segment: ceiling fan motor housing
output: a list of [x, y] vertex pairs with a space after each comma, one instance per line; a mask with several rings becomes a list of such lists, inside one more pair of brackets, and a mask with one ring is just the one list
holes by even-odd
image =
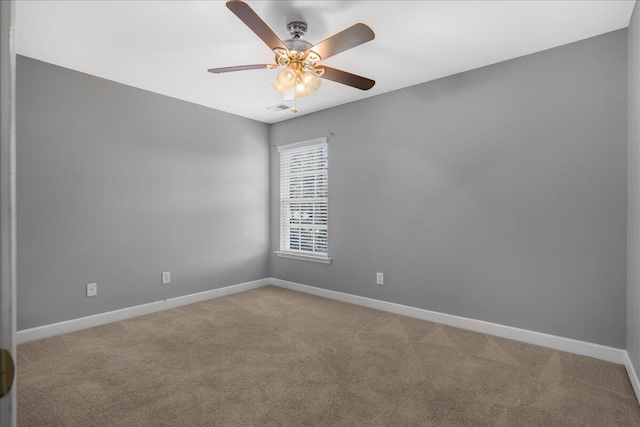
[[284, 40], [284, 44], [290, 51], [295, 52], [303, 52], [311, 48], [312, 44], [302, 39], [307, 31], [307, 23], [300, 21], [293, 21], [288, 24], [287, 28], [291, 37], [290, 39]]
[[289, 40], [284, 40], [283, 42], [288, 49], [293, 52], [304, 52], [312, 47], [312, 44], [304, 40], [298, 39], [287, 39]]

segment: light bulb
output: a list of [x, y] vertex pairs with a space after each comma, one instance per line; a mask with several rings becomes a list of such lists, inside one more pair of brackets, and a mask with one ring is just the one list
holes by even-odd
[[285, 90], [293, 88], [295, 84], [296, 79], [295, 78], [295, 74], [291, 71], [287, 69], [282, 69], [277, 75], [276, 80], [279, 85]]
[[303, 77], [303, 76], [298, 75], [296, 79], [297, 82], [296, 87], [296, 98], [301, 99], [309, 95], [310, 93], [307, 87], [304, 82]]

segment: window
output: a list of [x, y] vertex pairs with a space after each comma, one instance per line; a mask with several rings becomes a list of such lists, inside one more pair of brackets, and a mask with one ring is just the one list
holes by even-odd
[[283, 257], [329, 263], [328, 252], [328, 169], [327, 146], [326, 138], [312, 140], [278, 147], [280, 154], [280, 250], [275, 253]]

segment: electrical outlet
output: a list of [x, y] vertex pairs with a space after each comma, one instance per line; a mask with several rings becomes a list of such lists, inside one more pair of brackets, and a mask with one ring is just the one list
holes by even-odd
[[170, 277], [170, 272], [162, 272], [161, 277], [161, 282], [164, 286], [164, 284], [169, 284], [171, 280]]
[[96, 296], [97, 294], [97, 283], [91, 283], [86, 285], [86, 295], [87, 297]]
[[383, 273], [379, 272], [377, 273], [376, 274], [376, 281], [378, 285], [384, 285], [384, 278]]

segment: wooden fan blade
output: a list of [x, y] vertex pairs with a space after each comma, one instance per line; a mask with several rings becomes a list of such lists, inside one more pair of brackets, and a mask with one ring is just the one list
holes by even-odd
[[274, 64], [253, 64], [255, 65], [232, 66], [228, 67], [224, 67], [214, 68], [208, 69], [208, 72], [219, 74], [220, 73], [225, 73], [230, 72], [250, 70], [257, 69], [270, 69], [278, 66]]
[[325, 70], [324, 74], [319, 77], [329, 80], [333, 81], [353, 87], [363, 90], [369, 90], [375, 85], [375, 81], [367, 78], [329, 67], [323, 66]]
[[287, 49], [282, 41], [270, 28], [247, 4], [240, 0], [228, 0], [225, 5], [256, 34], [260, 38], [265, 42], [270, 49], [281, 48]]
[[312, 51], [318, 54], [321, 58], [323, 60], [342, 52], [372, 40], [376, 37], [372, 29], [364, 24], [358, 23], [328, 38], [307, 50], [307, 52]]

